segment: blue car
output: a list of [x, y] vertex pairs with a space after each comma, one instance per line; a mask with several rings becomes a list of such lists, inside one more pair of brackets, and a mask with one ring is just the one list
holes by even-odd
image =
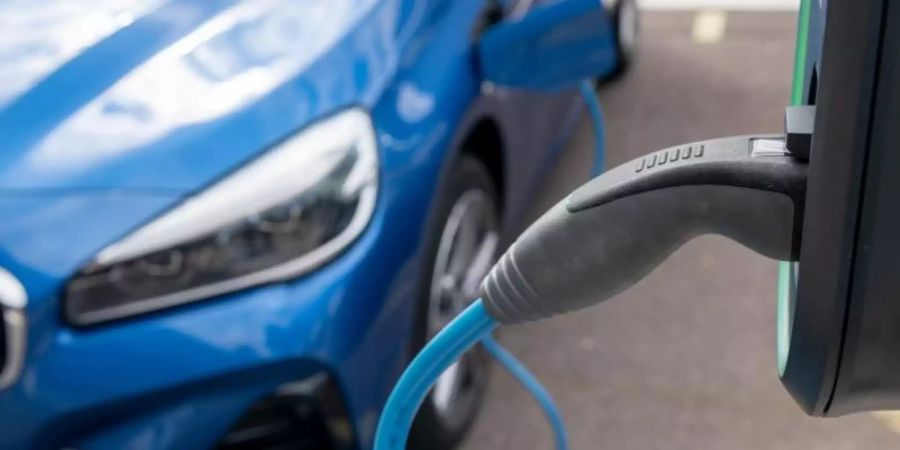
[[[633, 0], [603, 7], [598, 0], [516, 1], [401, 0], [255, 1], [156, 0], [0, 1], [0, 341], [0, 449], [369, 449], [379, 413], [392, 386], [415, 351], [475, 295], [481, 277], [513, 235], [539, 180], [567, 138], [582, 109], [574, 84], [589, 75], [601, 78], [617, 73], [630, 58], [636, 19]], [[485, 387], [486, 361], [477, 350], [444, 374], [418, 416], [411, 446], [443, 450], [455, 446], [475, 417]]]

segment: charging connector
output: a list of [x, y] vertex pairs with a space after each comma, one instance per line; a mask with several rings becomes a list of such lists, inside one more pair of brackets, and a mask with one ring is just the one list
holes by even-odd
[[535, 320], [586, 307], [607, 299], [638, 282], [688, 240], [703, 234], [722, 234], [768, 257], [784, 260], [798, 259], [807, 170], [807, 162], [787, 152], [782, 135], [732, 137], [698, 142], [662, 150], [642, 157], [611, 170], [582, 186], [552, 208], [522, 234], [501, 258], [482, 285], [484, 303], [490, 315], [502, 323], [516, 323]]
[[[796, 260], [799, 256], [807, 173], [807, 160], [786, 150], [783, 136], [744, 136], [704, 141], [666, 149], [644, 156], [595, 178], [565, 198], [529, 227], [499, 260], [481, 286], [483, 296], [430, 341], [403, 374], [384, 408], [374, 445], [377, 450], [402, 450], [415, 412], [436, 377], [464, 351], [488, 335], [497, 324], [535, 320], [597, 304], [637, 283], [684, 243], [696, 236], [712, 233], [727, 236], [764, 255], [783, 260]], [[546, 411], [554, 418], [558, 416], [551, 403]], [[555, 423], [557, 432], [562, 432], [561, 423]]]

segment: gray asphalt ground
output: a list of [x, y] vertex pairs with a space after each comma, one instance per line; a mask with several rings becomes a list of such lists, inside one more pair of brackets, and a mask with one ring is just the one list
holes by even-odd
[[[807, 418], [779, 384], [775, 362], [775, 304], [776, 264], [722, 237], [703, 237], [686, 245], [639, 285], [598, 307], [572, 315], [503, 330], [500, 340], [527, 364], [555, 395], [566, 419], [573, 449], [900, 449], [900, 438], [883, 421], [866, 414], [836, 419]], [[644, 13], [640, 60], [621, 82], [601, 89], [600, 95], [607, 119], [607, 165], [613, 166], [652, 150], [700, 139], [753, 132], [778, 132], [782, 127], [783, 107], [788, 103], [796, 16], [788, 13], [730, 13], [724, 41], [714, 44], [695, 44], [691, 38], [692, 13]], [[509, 375], [495, 368], [486, 405], [464, 449], [552, 449], [551, 433], [539, 409]], [[534, 217], [588, 178], [593, 134], [584, 123], [535, 202]]]

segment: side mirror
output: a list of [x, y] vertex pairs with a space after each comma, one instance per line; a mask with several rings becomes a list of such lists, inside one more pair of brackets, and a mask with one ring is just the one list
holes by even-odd
[[478, 48], [478, 55], [484, 79], [505, 86], [543, 90], [557, 90], [574, 84], [585, 78], [605, 74], [614, 69], [617, 63], [614, 29], [601, 0], [556, 0], [548, 4], [537, 7], [520, 17], [507, 19], [493, 26], [483, 35]]

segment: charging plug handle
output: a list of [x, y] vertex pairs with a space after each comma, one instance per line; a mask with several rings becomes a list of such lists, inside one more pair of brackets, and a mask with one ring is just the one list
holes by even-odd
[[482, 295], [488, 312], [501, 323], [517, 323], [535, 320], [583, 308], [601, 302], [632, 286], [649, 273], [685, 242], [704, 233], [724, 235], [766, 256], [781, 260], [798, 259], [807, 169], [806, 162], [791, 155], [785, 148], [783, 135], [767, 136], [744, 136], [709, 140], [661, 150], [620, 166], [586, 183], [552, 208], [526, 230], [500, 259], [482, 285]]

